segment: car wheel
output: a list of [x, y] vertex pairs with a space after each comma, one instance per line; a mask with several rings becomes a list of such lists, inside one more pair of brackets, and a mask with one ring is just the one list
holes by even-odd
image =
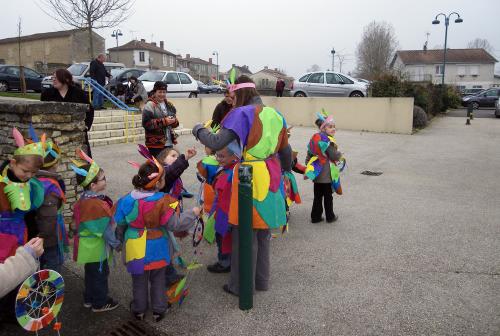
[[223, 90], [219, 89], [217, 91], [218, 94], [222, 93], [222, 91]]
[[364, 96], [361, 92], [357, 91], [355, 91], [351, 93], [349, 97], [364, 97]]
[[1, 81], [0, 84], [0, 92], [4, 92], [8, 91], [9, 87], [8, 89], [8, 83], [4, 81]]
[[474, 109], [478, 109], [479, 107], [479, 103], [477, 102], [472, 102], [472, 108]]
[[197, 98], [197, 93], [193, 92], [189, 94], [189, 98]]
[[294, 95], [294, 97], [306, 97], [306, 94], [303, 92], [296, 92]]

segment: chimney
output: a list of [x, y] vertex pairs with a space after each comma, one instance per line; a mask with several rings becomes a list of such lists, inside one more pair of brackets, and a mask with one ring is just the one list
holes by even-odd
[[276, 68], [273, 69], [276, 71], [278, 71], [278, 69]]
[[190, 59], [190, 54], [186, 54], [186, 59]]
[[268, 68], [268, 66], [264, 66], [264, 69], [267, 70]]
[[427, 41], [426, 41], [423, 47], [423, 51], [426, 52], [427, 50]]
[[145, 39], [141, 39], [140, 41], [145, 43], [146, 42]]
[[209, 63], [212, 64], [212, 58], [209, 58]]
[[151, 42], [151, 46], [152, 45], [156, 47], [156, 42]]
[[160, 48], [163, 49], [164, 49], [164, 41], [160, 41]]

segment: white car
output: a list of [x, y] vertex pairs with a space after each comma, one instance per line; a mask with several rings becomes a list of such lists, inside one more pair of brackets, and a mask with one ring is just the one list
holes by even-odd
[[291, 91], [291, 96], [296, 97], [367, 97], [367, 84], [359, 81], [349, 76], [344, 74], [326, 71], [327, 72], [318, 72], [308, 73], [300, 77], [300, 79], [294, 81]]
[[151, 70], [142, 75], [137, 79], [141, 80], [147, 92], [149, 92], [153, 89], [155, 81], [164, 81], [167, 85], [167, 96], [173, 98], [173, 97], [190, 98], [196, 98], [198, 93], [198, 84], [189, 74], [182, 72], [155, 70]]

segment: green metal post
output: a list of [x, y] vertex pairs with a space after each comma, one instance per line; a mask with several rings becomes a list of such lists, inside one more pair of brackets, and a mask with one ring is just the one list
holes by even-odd
[[242, 310], [248, 310], [253, 308], [253, 284], [254, 280], [252, 262], [252, 247], [253, 233], [252, 212], [253, 204], [252, 181], [252, 166], [246, 165], [242, 165], [239, 169], [239, 183], [238, 194], [239, 210], [238, 214], [239, 232], [239, 308]]

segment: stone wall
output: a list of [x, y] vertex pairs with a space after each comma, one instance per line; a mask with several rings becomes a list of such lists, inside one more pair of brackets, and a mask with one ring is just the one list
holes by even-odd
[[23, 135], [27, 135], [27, 131], [30, 123], [32, 123], [38, 136], [45, 132], [49, 139], [55, 140], [60, 147], [62, 152], [62, 159], [57, 170], [64, 180], [66, 187], [66, 197], [67, 201], [64, 211], [66, 222], [70, 223], [72, 214], [71, 210], [73, 205], [76, 200], [77, 190], [77, 186], [75, 174], [69, 166], [71, 158], [76, 158], [75, 153], [75, 148], [81, 148], [84, 141], [84, 134], [85, 126], [84, 122], [87, 105], [68, 103], [32, 102], [0, 100], [0, 159], [5, 160], [10, 158], [16, 148], [12, 136], [12, 128], [17, 127]]

